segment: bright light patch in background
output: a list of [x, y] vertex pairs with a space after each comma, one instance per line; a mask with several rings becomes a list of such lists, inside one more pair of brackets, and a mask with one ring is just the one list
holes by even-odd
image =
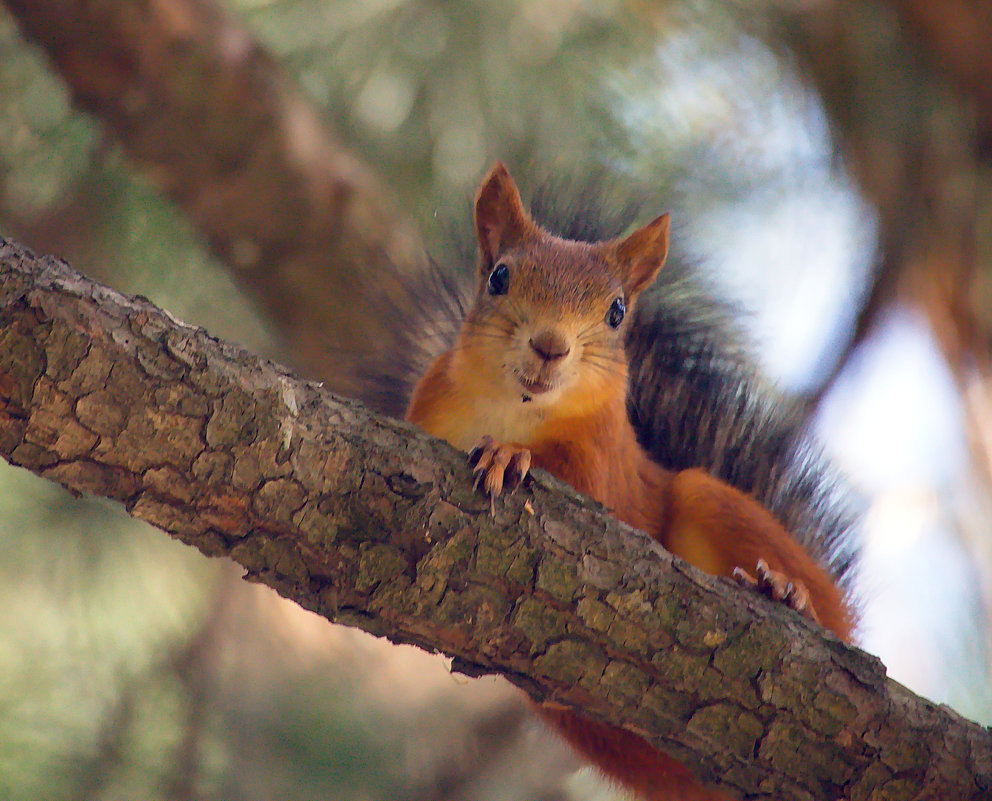
[[836, 159], [826, 117], [817, 99], [783, 59], [758, 40], [746, 35], [731, 36], [691, 27], [666, 39], [651, 61], [639, 66], [645, 77], [654, 74], [658, 91], [644, 90], [629, 98], [621, 115], [637, 152], [664, 151], [664, 157], [686, 166], [676, 181], [679, 205], [676, 222], [685, 233], [681, 246], [710, 273], [720, 292], [740, 302], [748, 314], [744, 322], [760, 349], [758, 354], [766, 371], [788, 391], [800, 392], [814, 385], [840, 347], [865, 290], [876, 248], [876, 219]]
[[823, 404], [819, 424], [833, 456], [855, 483], [874, 493], [916, 486], [946, 487], [959, 479], [968, 466], [963, 413], [952, 377], [923, 318], [907, 309], [890, 314], [873, 336], [851, 359]]
[[714, 280], [732, 297], [739, 299], [749, 314], [744, 320], [759, 348], [763, 367], [786, 391], [800, 392], [818, 384], [827, 365], [843, 347], [861, 298], [874, 247], [874, 216], [850, 187], [840, 186], [825, 174], [811, 186], [796, 187], [791, 193], [779, 193], [730, 208], [715, 208], [698, 214], [691, 224], [694, 234], [709, 245], [706, 261], [731, 267], [714, 274]]

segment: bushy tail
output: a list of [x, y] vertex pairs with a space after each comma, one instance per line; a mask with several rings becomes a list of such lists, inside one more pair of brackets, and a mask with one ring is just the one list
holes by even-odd
[[702, 466], [715, 476], [752, 495], [771, 511], [809, 552], [830, 570], [842, 586], [851, 589], [858, 552], [857, 519], [851, 494], [814, 439], [802, 407], [778, 393], [761, 375], [742, 343], [743, 337], [720, 304], [707, 297], [674, 267], [659, 279], [657, 290], [638, 309], [626, 342], [630, 365], [628, 411], [643, 446], [657, 462], [674, 470]]

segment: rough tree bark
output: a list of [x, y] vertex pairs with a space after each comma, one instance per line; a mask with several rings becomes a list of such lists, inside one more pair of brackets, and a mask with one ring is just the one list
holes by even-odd
[[410, 306], [404, 278], [419, 276], [428, 264], [418, 230], [400, 214], [386, 186], [330, 136], [315, 109], [238, 19], [210, 0], [176, 0], [141, 3], [117, 0], [3, 0], [30, 39], [41, 45], [70, 89], [75, 106], [98, 115], [140, 170], [181, 206], [244, 288], [259, 301], [282, 333], [288, 355], [305, 374], [332, 381], [335, 389], [354, 396], [366, 388], [362, 378], [369, 365], [391, 364], [394, 354], [410, 347], [394, 325], [371, 329], [396, 307]]
[[397, 421], [376, 418], [362, 407], [172, 318], [143, 300], [125, 297], [87, 280], [56, 260], [40, 259], [0, 239], [0, 450], [7, 459], [71, 489], [117, 499], [131, 512], [212, 556], [229, 556], [246, 568], [246, 575], [333, 621], [448, 654], [466, 674], [500, 673], [539, 700], [550, 700], [633, 730], [686, 762], [706, 780], [747, 799], [986, 799], [992, 791], [992, 733], [912, 694], [887, 678], [877, 660], [826, 635], [789, 611], [692, 569], [548, 476], [539, 474], [490, 516], [488, 503], [474, 492], [463, 455]]

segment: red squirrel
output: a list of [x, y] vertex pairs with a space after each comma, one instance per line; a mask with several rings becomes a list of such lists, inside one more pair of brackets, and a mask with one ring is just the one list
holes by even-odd
[[[453, 347], [438, 357], [416, 385], [406, 416], [429, 433], [469, 452], [482, 488], [494, 499], [505, 487], [518, 485], [532, 466], [541, 467], [604, 505], [618, 518], [652, 535], [664, 548], [710, 574], [735, 577], [811, 617], [846, 641], [851, 636], [853, 613], [836, 583], [764, 506], [750, 496], [699, 468], [670, 470], [653, 461], [639, 443], [627, 411], [628, 367], [623, 334], [639, 296], [655, 281], [668, 256], [669, 216], [665, 214], [626, 236], [594, 243], [563, 239], [539, 227], [524, 208], [519, 191], [505, 167], [498, 163], [484, 179], [475, 199], [475, 226], [480, 254], [477, 291]], [[545, 707], [538, 711], [583, 755], [610, 777], [651, 801], [729, 801], [726, 795], [703, 786], [685, 767], [627, 731], [585, 720], [574, 713]]]

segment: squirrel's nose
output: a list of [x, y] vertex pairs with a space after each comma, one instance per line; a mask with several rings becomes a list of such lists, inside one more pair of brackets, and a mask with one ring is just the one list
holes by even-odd
[[542, 359], [548, 362], [558, 361], [567, 356], [570, 350], [569, 342], [558, 332], [551, 330], [545, 330], [530, 338], [529, 345]]

